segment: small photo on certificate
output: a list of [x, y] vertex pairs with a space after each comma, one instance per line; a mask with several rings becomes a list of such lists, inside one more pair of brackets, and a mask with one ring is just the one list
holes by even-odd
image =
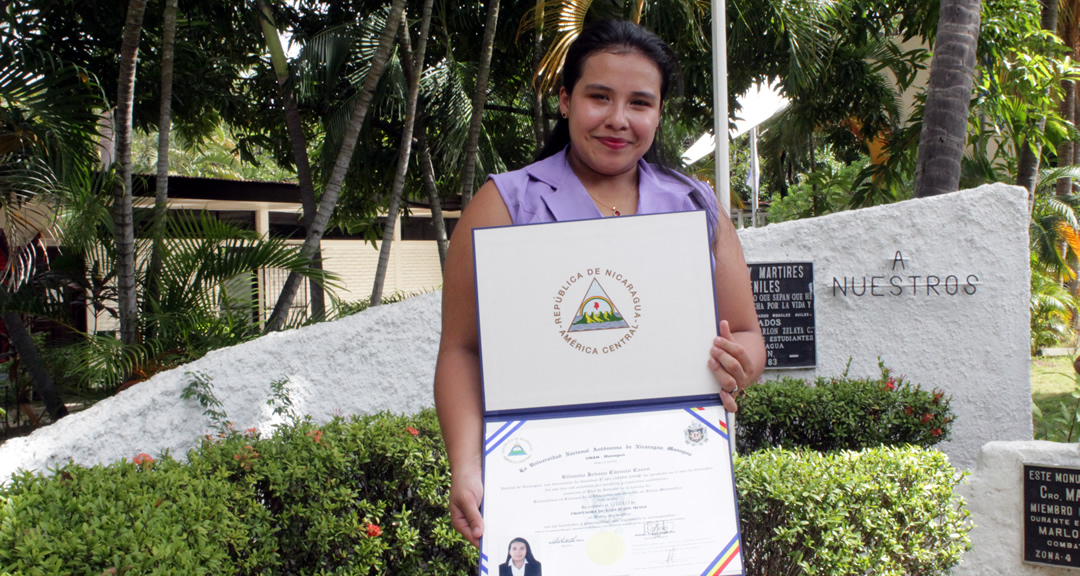
[[669, 408], [590, 415], [516, 420], [490, 420], [485, 423], [484, 502], [485, 533], [481, 543], [481, 574], [519, 576], [588, 574], [592, 576], [640, 575], [686, 576], [743, 574], [739, 530], [725, 412], [721, 405]]

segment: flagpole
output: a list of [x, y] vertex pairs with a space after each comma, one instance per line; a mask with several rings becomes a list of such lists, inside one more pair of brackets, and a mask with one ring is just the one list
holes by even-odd
[[712, 0], [712, 24], [714, 111], [715, 159], [715, 190], [722, 215], [730, 217], [729, 159], [727, 70], [726, 47], [726, 0]]
[[750, 141], [751, 167], [750, 178], [752, 197], [751, 199], [752, 205], [751, 209], [752, 215], [751, 227], [757, 227], [758, 221], [759, 188], [760, 168], [757, 149], [758, 132], [757, 125], [750, 129], [749, 137]]

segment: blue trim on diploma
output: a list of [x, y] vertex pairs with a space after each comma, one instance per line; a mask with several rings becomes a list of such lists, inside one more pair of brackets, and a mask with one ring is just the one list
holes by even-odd
[[[718, 434], [727, 441], [728, 434], [717, 426], [697, 413], [691, 408], [685, 408], [684, 410], [692, 416], [702, 422], [706, 426]], [[724, 415], [726, 418], [726, 413]]]
[[[485, 439], [485, 446], [484, 457], [490, 455], [494, 450], [527, 422], [526, 420], [508, 422], [489, 438]], [[508, 431], [503, 432], [507, 427], [511, 427]]]
[[511, 421], [520, 419], [535, 420], [600, 415], [619, 413], [645, 412], [678, 409], [689, 406], [694, 407], [720, 405], [721, 401], [718, 394], [707, 394], [690, 396], [646, 399], [617, 402], [606, 402], [549, 407], [495, 411], [484, 414], [484, 422], [501, 421]]

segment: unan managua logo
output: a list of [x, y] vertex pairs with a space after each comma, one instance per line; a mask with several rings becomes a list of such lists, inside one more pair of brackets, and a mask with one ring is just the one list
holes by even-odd
[[[612, 353], [625, 347], [639, 329], [642, 308], [638, 292], [631, 281], [622, 274], [609, 269], [592, 268], [571, 274], [554, 296], [553, 320], [559, 335], [569, 346], [582, 353], [595, 355]], [[586, 279], [590, 280], [584, 294], [578, 297]], [[609, 293], [605, 286], [614, 292]]]

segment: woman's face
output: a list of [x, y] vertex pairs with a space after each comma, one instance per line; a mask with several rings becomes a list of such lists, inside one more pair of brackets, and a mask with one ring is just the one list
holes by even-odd
[[511, 558], [514, 563], [519, 564], [525, 559], [527, 548], [525, 544], [521, 542], [511, 542], [509, 549], [509, 553]]
[[616, 53], [600, 51], [588, 57], [582, 67], [582, 74], [570, 94], [563, 87], [560, 91], [560, 111], [568, 116], [571, 145], [571, 162], [576, 170], [584, 168], [599, 175], [616, 176], [636, 168], [636, 163], [652, 145], [659, 122], [661, 109], [661, 73], [655, 63], [636, 51]]

